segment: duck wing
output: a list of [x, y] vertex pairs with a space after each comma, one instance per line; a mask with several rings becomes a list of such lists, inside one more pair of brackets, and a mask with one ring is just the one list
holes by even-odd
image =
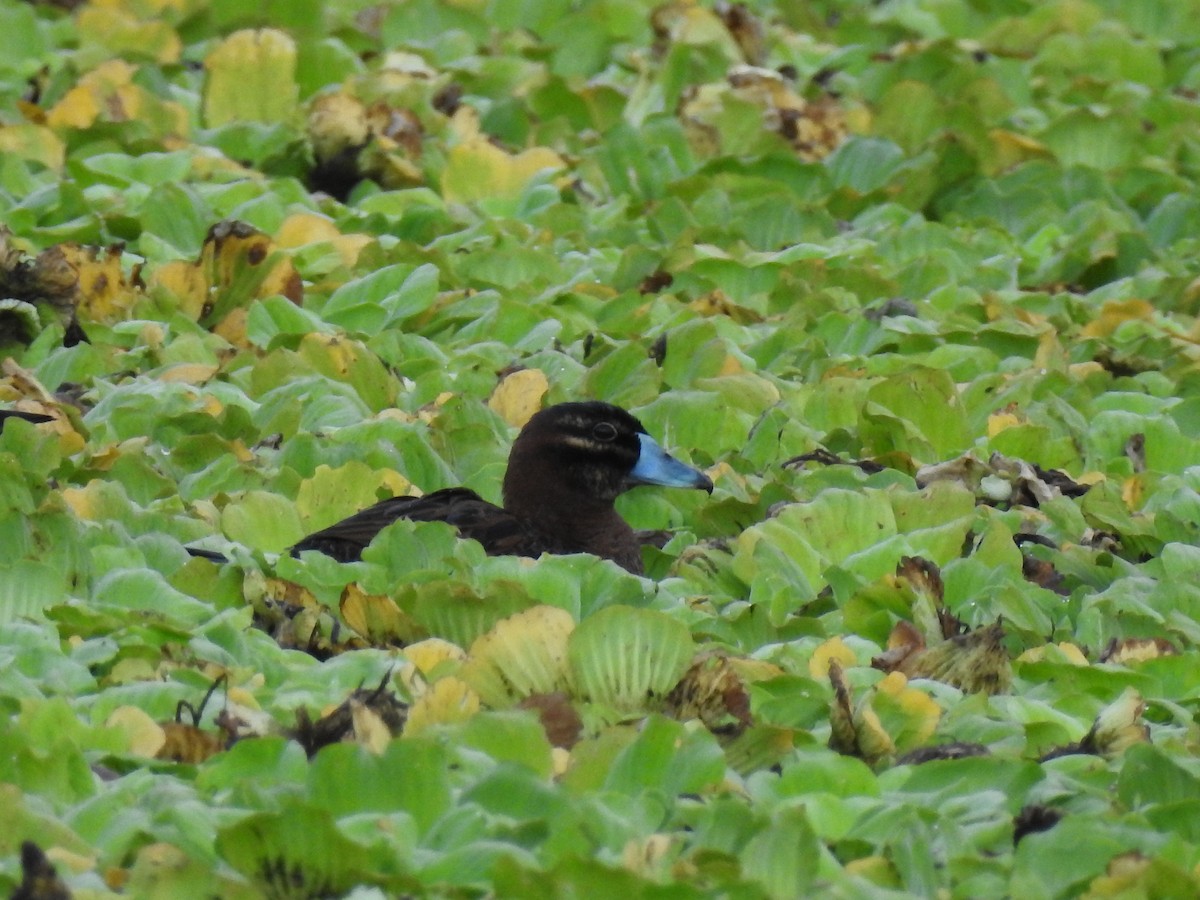
[[382, 501], [303, 539], [291, 548], [292, 556], [306, 550], [317, 550], [341, 562], [360, 560], [362, 551], [383, 528], [401, 518], [417, 521], [442, 521], [454, 526], [462, 537], [479, 541], [490, 555], [510, 554], [536, 556], [548, 549], [546, 542], [532, 526], [503, 509], [484, 500], [475, 492], [465, 488], [451, 488], [437, 491], [422, 497], [395, 497]]

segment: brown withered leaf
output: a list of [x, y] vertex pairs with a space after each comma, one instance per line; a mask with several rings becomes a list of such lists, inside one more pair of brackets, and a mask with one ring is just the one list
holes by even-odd
[[912, 654], [925, 652], [925, 639], [917, 627], [908, 621], [901, 621], [896, 623], [889, 635], [885, 651], [871, 659], [872, 667], [885, 672], [890, 672], [901, 668]]
[[[216, 717], [220, 732], [207, 731], [199, 727], [204, 711], [217, 690], [228, 684], [227, 675], [222, 675], [214, 680], [197, 708], [185, 700], [178, 701], [174, 721], [160, 723], [165, 741], [155, 754], [155, 758], [187, 764], [199, 764], [232, 745], [237, 737], [237, 727], [240, 723], [233, 717], [225, 713]], [[183, 721], [186, 712], [191, 722]]]
[[737, 735], [751, 724], [749, 695], [742, 678], [728, 657], [720, 653], [707, 652], [698, 655], [678, 683], [667, 696], [665, 710], [667, 715], [680, 720], [698, 719], [712, 732], [724, 735]]
[[1057, 809], [1040, 804], [1028, 804], [1022, 808], [1014, 819], [1014, 829], [1013, 840], [1014, 846], [1030, 834], [1046, 831], [1055, 826], [1063, 817], [1064, 813]]
[[1098, 663], [1112, 663], [1124, 665], [1137, 664], [1148, 660], [1177, 654], [1178, 650], [1167, 639], [1160, 637], [1152, 638], [1128, 638], [1120, 640], [1113, 638], [1101, 653]]
[[844, 459], [823, 448], [818, 448], [817, 450], [790, 458], [782, 463], [782, 467], [799, 467], [811, 462], [823, 465], [850, 465], [858, 468], [867, 474], [872, 474], [882, 471], [887, 467], [872, 460], [850, 460]]
[[553, 746], [568, 749], [574, 746], [580, 738], [584, 723], [567, 693], [560, 691], [554, 692], [533, 694], [522, 699], [516, 706], [521, 709], [535, 710], [538, 714], [542, 725], [548, 739]]
[[253, 624], [267, 633], [283, 648], [300, 650], [322, 661], [350, 649], [359, 649], [370, 646], [365, 640], [344, 627], [341, 622], [319, 603], [309, 590], [296, 583], [278, 578], [265, 578], [256, 572], [248, 572], [243, 590], [253, 610]]
[[1061, 496], [1074, 497], [1082, 496], [1090, 486], [1075, 481], [1065, 474], [1056, 470], [1046, 470], [1037, 465], [994, 452], [984, 462], [972, 450], [955, 459], [921, 467], [916, 474], [917, 485], [922, 488], [939, 481], [958, 483], [974, 493], [978, 503], [1006, 508], [1017, 506], [1039, 507], [1044, 503]]
[[1071, 592], [1064, 584], [1064, 579], [1052, 563], [1027, 553], [1022, 553], [1022, 574], [1026, 580], [1041, 587], [1067, 597]]
[[899, 757], [896, 761], [896, 765], [918, 765], [933, 761], [946, 760], [951, 760], [990, 755], [990, 750], [984, 745], [971, 742], [950, 742], [931, 746], [918, 748]]
[[390, 669], [376, 688], [368, 690], [360, 686], [342, 703], [325, 715], [314, 721], [308, 711], [301, 706], [296, 713], [296, 726], [291, 735], [311, 758], [323, 747], [336, 742], [355, 740], [368, 744], [378, 739], [374, 734], [359, 734], [357, 726], [368, 721], [373, 729], [379, 721], [393, 736], [400, 734], [407, 718], [408, 707], [388, 689], [391, 679]]
[[831, 749], [844, 755], [859, 756], [858, 740], [853, 717], [852, 696], [840, 663], [833, 659], [828, 666], [828, 673], [834, 694], [831, 704], [831, 713], [830, 718], [831, 732], [828, 744]]
[[701, 315], [706, 317], [723, 316], [738, 324], [745, 325], [756, 324], [763, 321], [762, 315], [756, 311], [732, 301], [723, 291], [717, 289], [694, 300], [689, 304], [689, 308]]
[[747, 7], [744, 3], [730, 3], [725, 0], [719, 0], [714, 5], [713, 10], [731, 34], [739, 47], [746, 62], [752, 65], [762, 65], [766, 55], [764, 25]]
[[1118, 699], [1101, 710], [1087, 734], [1078, 742], [1052, 749], [1041, 757], [1043, 761], [1069, 755], [1095, 755], [1110, 759], [1119, 758], [1131, 745], [1150, 742], [1149, 728], [1142, 719], [1146, 704], [1136, 688], [1128, 687]]
[[938, 638], [946, 639], [965, 633], [967, 625], [944, 606], [944, 587], [940, 574], [940, 569], [931, 561], [922, 557], [903, 556], [897, 565], [895, 576], [897, 585], [911, 592], [915, 620], [925, 631], [926, 641], [932, 641]]
[[691, 144], [700, 155], [714, 155], [721, 152], [727, 136], [722, 132], [722, 119], [729, 104], [747, 105], [760, 110], [763, 131], [778, 135], [789, 144], [798, 157], [806, 161], [818, 161], [830, 155], [847, 137], [849, 130], [842, 105], [836, 98], [826, 96], [810, 101], [799, 95], [790, 81], [777, 71], [752, 65], [738, 64], [729, 69], [725, 82], [712, 82], [688, 88], [678, 107], [678, 114]]
[[657, 269], [641, 281], [638, 288], [639, 293], [643, 295], [657, 293], [671, 286], [674, 281], [673, 275], [661, 269]]
[[829, 664], [828, 673], [834, 692], [831, 708], [831, 733], [828, 746], [837, 752], [856, 757], [872, 764], [896, 754], [898, 740], [902, 746], [920, 745], [934, 733], [941, 714], [940, 708], [927, 694], [908, 685], [907, 680], [901, 673], [891, 673], [878, 682], [855, 703], [839, 661], [832, 659]]
[[165, 740], [163, 746], [154, 754], [157, 759], [195, 765], [203, 762], [226, 748], [222, 735], [207, 731], [191, 724], [178, 722], [161, 723]]
[[897, 566], [896, 575], [910, 584], [914, 590], [927, 594], [933, 598], [939, 605], [944, 599], [944, 586], [940, 575], [940, 571], [936, 565], [923, 557], [903, 556]]
[[72, 894], [59, 877], [55, 868], [41, 848], [33, 842], [27, 840], [21, 843], [21, 859], [22, 881], [10, 896], [12, 900], [70, 900]]
[[1004, 635], [1002, 623], [998, 620], [990, 626], [952, 637], [922, 651], [913, 653], [906, 657], [896, 669], [911, 678], [930, 678], [958, 688], [966, 693], [1002, 693], [1010, 687], [1012, 676], [1011, 662], [1002, 642]]

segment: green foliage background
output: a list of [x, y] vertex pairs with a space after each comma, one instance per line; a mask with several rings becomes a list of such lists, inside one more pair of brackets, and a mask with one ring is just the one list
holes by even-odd
[[[0, 806], [0, 889], [20, 881], [16, 850], [25, 837], [51, 849], [77, 896], [353, 896], [926, 897], [1194, 897], [1200, 882], [1200, 547], [1197, 236], [1200, 230], [1200, 4], [1192, 0], [929, 0], [749, 2], [741, 10], [623, 0], [344, 0], [115, 0], [60, 6], [0, 0], [0, 218], [29, 253], [64, 242], [123, 246], [128, 303], [115, 314], [79, 316], [91, 342], [63, 347], [64, 324], [44, 308], [32, 342], [9, 341], [2, 352], [49, 390], [79, 385], [78, 440], [12, 421], [0, 437]], [[694, 640], [778, 666], [749, 692], [763, 745], [724, 743], [702, 726], [661, 716], [601, 729], [559, 778], [536, 716], [502, 709], [391, 742], [381, 754], [340, 743], [310, 760], [286, 737], [251, 738], [195, 767], [144, 760], [109, 714], [132, 705], [163, 721], [223, 673], [282, 730], [382, 678], [404, 651], [364, 648], [320, 662], [254, 629], [242, 571], [259, 572], [268, 553], [394, 489], [397, 472], [425, 491], [463, 483], [495, 499], [512, 430], [485, 402], [514, 365], [544, 371], [551, 402], [594, 396], [633, 408], [651, 432], [715, 476], [713, 497], [647, 491], [621, 501], [630, 521], [679, 534], [648, 561], [654, 582], [582, 559], [490, 560], [440, 529], [396, 529], [358, 566], [281, 559], [277, 572], [308, 587], [331, 611], [348, 580], [396, 597], [419, 630], [467, 644], [505, 615], [545, 602], [584, 620], [606, 606], [651, 607], [688, 625]], [[949, 609], [973, 626], [1004, 619], [1016, 675], [1010, 692], [990, 698], [919, 682], [942, 712], [935, 740], [986, 743], [988, 757], [874, 768], [828, 749], [830, 686], [808, 667], [816, 647], [839, 636], [856, 659], [847, 676], [861, 694], [882, 677], [868, 665], [906, 609], [885, 578], [906, 554], [940, 565]], [[303, 304], [234, 282], [199, 316], [158, 272], [199, 257], [211, 225], [238, 219], [273, 237], [304, 280]], [[313, 189], [314, 109], [341, 85], [343, 94], [405, 116], [391, 143], [375, 139], [372, 175], [339, 199]], [[915, 469], [972, 452], [1016, 457], [1092, 483], [1087, 494], [1030, 507], [979, 505], [962, 485], [918, 490]], [[1151, 740], [1118, 755], [1037, 758], [1075, 740], [1130, 686], [1145, 700]], [[1111, 639], [1164, 638], [1178, 653], [1127, 665], [1096, 662]], [[1060, 592], [1026, 580], [1013, 535], [1034, 531], [1047, 541], [1029, 551], [1063, 576]], [[735, 83], [747, 62], [780, 73], [775, 90], [808, 103], [782, 107]], [[238, 543], [236, 567], [189, 560], [182, 546], [220, 532]], [[1057, 826], [1013, 843], [1013, 816], [1033, 803], [1065, 813]], [[891, 468], [782, 465], [819, 447]], [[246, 315], [224, 331], [213, 324], [239, 306]], [[3, 399], [23, 393], [7, 368]]]

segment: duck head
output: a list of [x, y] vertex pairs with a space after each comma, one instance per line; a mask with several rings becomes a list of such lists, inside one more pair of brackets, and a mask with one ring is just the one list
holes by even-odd
[[611, 404], [596, 401], [557, 404], [538, 413], [529, 420], [513, 444], [503, 486], [504, 508], [518, 513], [533, 503], [545, 510], [544, 501], [590, 508], [611, 506], [618, 495], [637, 485], [653, 485], [699, 489], [711, 492], [714, 485], [704, 473], [673, 458], [648, 434], [635, 416]]

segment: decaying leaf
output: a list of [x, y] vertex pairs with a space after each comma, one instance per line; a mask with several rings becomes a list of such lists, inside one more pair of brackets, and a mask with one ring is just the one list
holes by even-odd
[[427, 688], [430, 681], [442, 674], [449, 674], [458, 670], [466, 659], [466, 652], [459, 646], [440, 638], [427, 638], [404, 648], [405, 662], [401, 665], [399, 675], [401, 682], [413, 697], [419, 697]]
[[1101, 663], [1110, 663], [1124, 665], [1135, 665], [1153, 659], [1177, 654], [1177, 650], [1171, 642], [1161, 637], [1153, 638], [1128, 638], [1121, 640], [1113, 637], [1100, 655], [1097, 661]]
[[307, 134], [313, 148], [316, 164], [310, 177], [313, 187], [340, 199], [345, 199], [353, 187], [364, 179], [371, 179], [385, 189], [399, 189], [424, 183], [424, 175], [418, 164], [421, 155], [424, 127], [414, 113], [379, 100], [368, 105], [345, 89], [315, 97], [310, 106], [307, 123]]
[[907, 685], [907, 679], [897, 671], [889, 674], [855, 703], [840, 664], [835, 661], [829, 666], [829, 676], [834, 692], [831, 708], [831, 733], [828, 746], [841, 754], [859, 757], [870, 764], [908, 748], [921, 744], [933, 734], [941, 715], [941, 709], [927, 694]]
[[887, 467], [870, 459], [856, 460], [846, 460], [823, 448], [819, 448], [813, 451], [789, 458], [782, 463], [782, 467], [803, 467], [806, 463], [813, 462], [822, 465], [850, 465], [858, 468], [868, 475], [883, 471]]
[[1086, 493], [1090, 486], [1073, 480], [1061, 472], [1045, 470], [1035, 464], [993, 453], [986, 461], [980, 459], [972, 450], [954, 460], [921, 467], [916, 474], [918, 486], [924, 487], [939, 481], [950, 481], [963, 485], [975, 494], [979, 503], [1001, 507], [1026, 506], [1037, 508], [1042, 504], [1060, 496], [1077, 497]]
[[196, 262], [176, 261], [154, 269], [149, 280], [150, 288], [172, 294], [182, 312], [207, 327], [219, 329], [235, 311], [246, 306], [256, 299], [281, 294], [299, 306], [303, 297], [303, 283], [291, 259], [277, 249], [270, 237], [250, 225], [234, 220], [225, 220], [210, 227]]
[[701, 85], [690, 89], [681, 104], [679, 114], [692, 145], [699, 151], [710, 155], [738, 148], [747, 137], [726, 121], [730, 105], [751, 107], [760, 111], [762, 131], [776, 134], [790, 145], [800, 158], [807, 161], [821, 160], [830, 155], [849, 135], [846, 118], [838, 101], [828, 96], [811, 102], [800, 96], [786, 78], [776, 71], [751, 65], [738, 65], [730, 69], [726, 81]]
[[666, 714], [681, 720], [698, 719], [712, 732], [723, 735], [736, 736], [751, 724], [750, 701], [746, 685], [732, 660], [725, 653], [703, 652], [697, 656], [692, 665], [666, 699]]
[[296, 725], [291, 735], [303, 748], [308, 756], [313, 756], [323, 747], [333, 743], [353, 740], [379, 753], [390, 737], [399, 734], [405, 727], [410, 710], [389, 689], [392, 674], [390, 669], [375, 688], [369, 690], [359, 687], [342, 703], [315, 721], [305, 708], [297, 709]]
[[54, 245], [31, 257], [14, 245], [12, 231], [0, 224], [0, 295], [9, 307], [8, 318], [18, 315], [23, 303], [44, 314], [36, 314], [37, 328], [27, 323], [24, 343], [30, 340], [47, 320], [57, 319], [75, 336], [82, 334], [77, 320], [110, 323], [123, 319], [141, 294], [140, 264], [135, 264], [127, 274], [122, 267], [123, 245], [115, 244], [103, 249], [69, 242]]
[[913, 678], [930, 678], [954, 686], [967, 693], [980, 693], [993, 694], [1007, 691], [1011, 683], [1012, 673], [1009, 655], [1002, 642], [1004, 635], [1002, 623], [998, 621], [989, 626], [950, 638], [924, 650], [906, 655], [896, 669]]
[[1097, 716], [1090, 730], [1079, 742], [1056, 748], [1043, 755], [1043, 760], [1078, 754], [1097, 755], [1111, 760], [1120, 756], [1132, 745], [1150, 742], [1149, 727], [1141, 720], [1145, 709], [1145, 703], [1140, 693], [1134, 687], [1128, 687], [1117, 700], [1103, 708]]
[[280, 578], [266, 577], [256, 570], [248, 570], [245, 575], [243, 589], [246, 598], [254, 610], [254, 625], [272, 636], [282, 648], [302, 650], [318, 659], [326, 659], [344, 651], [369, 646], [365, 640], [343, 628], [342, 623], [317, 601], [311, 591], [298, 584]]
[[368, 595], [354, 582], [344, 588], [340, 599], [339, 608], [343, 621], [369, 644], [376, 647], [403, 646], [422, 636], [423, 632], [389, 595]]
[[40, 847], [32, 841], [27, 840], [21, 843], [20, 852], [22, 880], [11, 896], [12, 900], [71, 900], [72, 895], [64, 882], [60, 879], [54, 866]]
[[517, 708], [533, 710], [537, 712], [547, 738], [553, 747], [569, 749], [574, 746], [580, 738], [583, 730], [583, 721], [570, 696], [561, 690], [550, 693], [531, 694], [520, 701]]
[[1040, 804], [1028, 804], [1022, 808], [1014, 818], [1013, 845], [1017, 844], [1025, 837], [1031, 834], [1047, 831], [1055, 826], [1063, 817], [1064, 813], [1057, 809]]
[[755, 66], [761, 65], [765, 56], [765, 29], [762, 21], [750, 11], [746, 4], [738, 2], [730, 3], [725, 0], [719, 0], [713, 5], [713, 10], [723, 23], [739, 46], [746, 62]]
[[164, 140], [176, 139], [189, 132], [189, 113], [181, 103], [162, 99], [135, 81], [139, 68], [121, 59], [107, 59], [85, 74], [45, 114], [45, 124], [59, 132], [68, 129], [90, 129], [98, 123], [136, 123], [139, 130], [148, 132]]

